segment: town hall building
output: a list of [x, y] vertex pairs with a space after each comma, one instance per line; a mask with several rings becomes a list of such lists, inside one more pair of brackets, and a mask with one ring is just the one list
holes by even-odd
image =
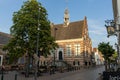
[[92, 62], [91, 58], [92, 50], [92, 44], [90, 36], [89, 38], [88, 28], [87, 21], [87, 17], [85, 16], [83, 20], [71, 22], [69, 20], [69, 13], [68, 9], [65, 9], [64, 16], [64, 23], [62, 24], [53, 24], [52, 22], [51, 27], [51, 34], [54, 38], [55, 37], [56, 42], [59, 46], [59, 47], [56, 51], [55, 55], [55, 59], [58, 60], [65, 61], [70, 64], [74, 66], [90, 66]]

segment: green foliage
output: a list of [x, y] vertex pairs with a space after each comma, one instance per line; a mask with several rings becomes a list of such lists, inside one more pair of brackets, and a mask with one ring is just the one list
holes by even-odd
[[115, 51], [111, 45], [110, 46], [108, 41], [108, 43], [101, 42], [103, 43], [100, 43], [98, 46], [98, 50], [102, 53], [104, 58], [106, 59], [104, 60], [109, 60], [112, 55], [113, 55]]
[[118, 57], [118, 53], [116, 52], [111, 56], [115, 59]]
[[[36, 53], [37, 42], [37, 38], [39, 35], [39, 44], [38, 49], [41, 49], [42, 47], [44, 54], [42, 55], [46, 56], [50, 53], [49, 51], [54, 48], [58, 46], [57, 45], [54, 41], [55, 40], [52, 36], [51, 38], [50, 22], [47, 18], [48, 15], [46, 9], [40, 4], [42, 3], [39, 3], [35, 0], [30, 0], [32, 1], [28, 1], [24, 2], [24, 4], [19, 11], [15, 12], [14, 11], [13, 18], [13, 24], [10, 30], [12, 38], [11, 38], [10, 42], [6, 45], [5, 45], [3, 49], [8, 51], [9, 52], [10, 60], [13, 61], [14, 59], [18, 59], [21, 55], [22, 57], [28, 50], [28, 54], [31, 55], [35, 53]], [[37, 29], [39, 28], [40, 30]]]
[[116, 52], [115, 51], [111, 45], [110, 46], [108, 41], [108, 43], [101, 42], [103, 43], [99, 43], [98, 48], [98, 50], [102, 53], [105, 60], [105, 71], [109, 70], [110, 68], [110, 64], [112, 60], [111, 59], [112, 55]]
[[116, 62], [116, 60], [118, 57], [118, 53], [117, 52], [113, 52], [115, 53], [111, 55], [113, 56], [110, 57], [111, 61], [112, 62]]

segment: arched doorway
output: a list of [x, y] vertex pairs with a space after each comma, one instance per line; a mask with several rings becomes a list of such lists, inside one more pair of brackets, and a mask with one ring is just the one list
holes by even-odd
[[63, 60], [63, 55], [62, 51], [59, 51], [59, 60]]

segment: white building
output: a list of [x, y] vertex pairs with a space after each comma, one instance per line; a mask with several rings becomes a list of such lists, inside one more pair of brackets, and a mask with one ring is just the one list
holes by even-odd
[[93, 48], [94, 56], [96, 65], [102, 65], [104, 63], [104, 59], [103, 59], [102, 55], [97, 48]]

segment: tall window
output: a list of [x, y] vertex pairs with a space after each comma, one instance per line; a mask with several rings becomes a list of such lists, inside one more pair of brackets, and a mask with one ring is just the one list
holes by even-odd
[[80, 54], [80, 44], [75, 44], [75, 56], [79, 56]]
[[66, 54], [67, 56], [71, 56], [72, 55], [71, 50], [71, 45], [66, 45]]

